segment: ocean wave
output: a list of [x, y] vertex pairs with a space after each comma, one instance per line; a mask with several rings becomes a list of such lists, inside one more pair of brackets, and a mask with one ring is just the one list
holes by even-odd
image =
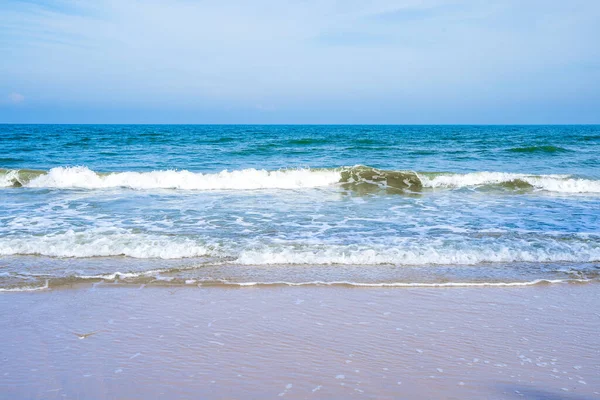
[[213, 243], [207, 239], [199, 237], [134, 233], [123, 230], [97, 228], [80, 232], [70, 231], [42, 236], [36, 235], [3, 238], [0, 242], [0, 256], [29, 255], [70, 258], [113, 257], [125, 257], [141, 259], [172, 259], [201, 258], [200, 263], [209, 264], [266, 265], [470, 265], [486, 263], [504, 263], [527, 262], [539, 263], [570, 262], [584, 263], [600, 261], [600, 242], [588, 239], [543, 237], [529, 238], [496, 237], [492, 240], [477, 238], [467, 238], [443, 243], [436, 239], [384, 244], [350, 245], [319, 243], [300, 243], [262, 244], [255, 241], [236, 241]]
[[[196, 285], [200, 287], [225, 286], [245, 287], [262, 286], [287, 286], [291, 287], [308, 286], [330, 286], [353, 287], [382, 288], [442, 288], [475, 287], [520, 287], [559, 284], [581, 284], [595, 282], [595, 279], [574, 278], [558, 279], [551, 279], [541, 278], [527, 281], [492, 281], [412, 282], [364, 282], [343, 280], [329, 281], [318, 280], [310, 281], [233, 281], [225, 279], [173, 279], [168, 282], [170, 286], [183, 286]], [[144, 283], [159, 286], [164, 286], [164, 280], [157, 279], [153, 281], [130, 279], [135, 277], [120, 276], [117, 272], [116, 276], [108, 275], [104, 277], [71, 277], [67, 279], [56, 279], [51, 286], [59, 286], [66, 283], [70, 284], [91, 279], [113, 281], [117, 279], [123, 279], [122, 283], [131, 284]], [[40, 290], [48, 288], [48, 280], [45, 287], [41, 287], [33, 290]]]
[[531, 188], [550, 192], [565, 193], [600, 193], [600, 181], [594, 180], [574, 178], [568, 175], [532, 175], [512, 173], [494, 172], [474, 172], [476, 173], [458, 174], [431, 174], [428, 176], [425, 174], [419, 175], [424, 187], [435, 188], [457, 188], [487, 186], [501, 186], [507, 188]]
[[291, 145], [318, 145], [325, 144], [330, 142], [330, 140], [325, 138], [301, 138], [299, 139], [289, 139], [287, 143]]
[[155, 270], [136, 272], [115, 272], [103, 274], [91, 275], [82, 275], [73, 277], [63, 278], [61, 279], [66, 280], [74, 280], [78, 279], [85, 280], [116, 280], [118, 279], [123, 280], [139, 278], [146, 277], [152, 277], [154, 278], [163, 272], [169, 272], [169, 270], [164, 270]]
[[30, 181], [46, 173], [45, 171], [31, 170], [26, 169], [14, 170], [10, 170], [0, 169], [0, 187], [20, 187], [26, 185]]
[[572, 278], [558, 279], [541, 278], [523, 281], [461, 281], [427, 282], [367, 282], [344, 280], [338, 280], [326, 281], [322, 280], [300, 281], [234, 281], [226, 279], [212, 279], [208, 278], [192, 279], [161, 279], [148, 273], [134, 274], [126, 274], [117, 273], [95, 276], [73, 276], [58, 278], [45, 279], [43, 284], [36, 286], [18, 284], [7, 287], [0, 287], [0, 292], [27, 292], [61, 288], [67, 286], [71, 287], [77, 284], [91, 284], [96, 285], [105, 282], [118, 283], [129, 286], [139, 284], [141, 289], [147, 286], [172, 288], [177, 286], [182, 288], [191, 286], [200, 287], [267, 287], [276, 286], [299, 287], [316, 287], [320, 286], [358, 288], [486, 288], [526, 287], [544, 285], [571, 284], [586, 284], [597, 282], [597, 279]]
[[368, 193], [383, 190], [392, 193], [421, 192], [432, 189], [489, 188], [499, 188], [505, 190], [531, 190], [561, 193], [600, 193], [600, 181], [574, 177], [570, 175], [538, 175], [487, 171], [466, 173], [426, 172], [382, 170], [366, 166], [357, 165], [353, 167], [342, 167], [330, 169], [318, 169], [302, 168], [271, 171], [256, 169], [248, 169], [229, 171], [225, 170], [217, 173], [198, 173], [185, 170], [167, 170], [147, 172], [128, 172], [98, 173], [86, 167], [56, 167], [47, 171], [25, 170], [0, 170], [0, 187], [18, 187], [72, 189], [92, 189], [125, 188], [143, 190], [159, 189], [200, 190], [246, 190], [269, 189], [295, 189], [336, 187], [361, 193]]
[[492, 282], [365, 282], [343, 281], [318, 281], [296, 282], [281, 281], [247, 282], [235, 282], [227, 280], [207, 281], [200, 282], [198, 286], [236, 286], [240, 287], [259, 286], [338, 286], [361, 287], [400, 288], [413, 288], [417, 287], [426, 288], [470, 287], [514, 287], [533, 286], [547, 284], [584, 283], [592, 282], [592, 280], [586, 279], [537, 279], [530, 281]]
[[383, 189], [395, 191], [419, 191], [423, 188], [423, 184], [417, 173], [412, 171], [393, 171], [381, 170], [365, 166], [359, 166], [349, 167], [339, 169], [339, 181], [343, 188], [359, 191], [367, 191]]
[[6, 288], [0, 287], [0, 292], [27, 292], [44, 290], [49, 289], [49, 280], [46, 280], [44, 285], [38, 286], [22, 286], [10, 287]]
[[150, 189], [222, 190], [233, 189], [243, 190], [258, 189], [290, 189], [318, 187], [331, 185], [339, 180], [339, 173], [333, 170], [323, 170], [317, 171], [306, 169], [295, 169], [272, 171], [249, 169], [233, 171], [224, 171], [212, 174], [196, 173], [184, 170], [180, 171], [169, 170], [146, 172], [122, 172], [102, 174], [93, 171], [86, 167], [59, 167], [51, 169], [46, 173], [9, 170], [0, 174], [0, 186], [22, 186], [38, 188], [72, 188], [95, 189], [113, 188]]
[[484, 263], [545, 262], [593, 262], [600, 261], [600, 243], [578, 242], [567, 244], [551, 240], [534, 242], [512, 241], [500, 244], [488, 243], [484, 245], [478, 242], [444, 246], [437, 243], [433, 243], [391, 247], [382, 246], [369, 248], [354, 246], [325, 246], [300, 249], [292, 247], [265, 248], [256, 250], [243, 250], [232, 263], [247, 265], [283, 265], [287, 264], [308, 265], [379, 265], [383, 264], [396, 265], [472, 265]]
[[77, 232], [70, 230], [66, 232], [42, 236], [12, 237], [5, 237], [0, 242], [0, 255], [4, 256], [13, 255], [40, 255], [54, 257], [71, 257], [76, 258], [122, 256], [137, 258], [175, 259], [207, 256], [215, 250], [214, 246], [208, 246], [200, 241], [184, 237], [145, 235], [123, 232], [104, 231], [99, 229], [85, 232]]
[[562, 147], [550, 145], [540, 145], [538, 146], [533, 146], [517, 147], [508, 149], [509, 152], [520, 153], [551, 153], [549, 154], [556, 153], [567, 152], [571, 151]]

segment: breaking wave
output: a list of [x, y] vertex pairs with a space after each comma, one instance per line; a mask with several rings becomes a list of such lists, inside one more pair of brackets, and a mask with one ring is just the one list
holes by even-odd
[[493, 172], [476, 172], [465, 174], [426, 174], [420, 175], [424, 187], [437, 188], [455, 188], [489, 186], [498, 186], [510, 189], [514, 188], [519, 189], [525, 189], [529, 188], [551, 192], [564, 193], [600, 193], [600, 181], [594, 180], [575, 178], [568, 175], [532, 175], [511, 173]]
[[101, 230], [95, 230], [84, 232], [77, 232], [70, 230], [66, 232], [42, 236], [14, 237], [5, 237], [0, 242], [0, 255], [4, 256], [11, 255], [40, 255], [54, 257], [71, 257], [76, 258], [95, 257], [124, 256], [134, 258], [148, 258], [171, 259], [186, 258], [207, 256], [213, 249], [200, 241], [184, 237], [143, 235], [124, 232], [120, 233], [108, 232]]
[[343, 167], [331, 169], [313, 169], [305, 168], [270, 171], [257, 169], [248, 169], [229, 171], [225, 170], [218, 173], [200, 173], [183, 170], [167, 170], [147, 172], [128, 172], [98, 173], [86, 167], [56, 167], [48, 171], [26, 170], [0, 170], [0, 187], [56, 188], [61, 189], [92, 189], [125, 188], [141, 190], [162, 189], [197, 190], [246, 190], [269, 189], [295, 189], [329, 187], [340, 187], [344, 189], [365, 193], [382, 190], [393, 193], [418, 192], [434, 189], [487, 188], [499, 188], [505, 190], [531, 190], [561, 193], [600, 193], [600, 181], [580, 178], [569, 175], [539, 175], [485, 171], [469, 173], [422, 172], [382, 170], [361, 165], [352, 167]]
[[143, 259], [170, 259], [203, 258], [205, 263], [218, 264], [225, 263], [243, 265], [471, 265], [483, 263], [544, 262], [600, 262], [600, 241], [587, 239], [540, 237], [534, 239], [514, 238], [496, 238], [492, 241], [475, 239], [468, 239], [445, 243], [434, 240], [416, 241], [401, 243], [358, 245], [310, 244], [269, 244], [258, 245], [254, 242], [234, 242], [213, 244], [199, 237], [131, 233], [126, 231], [107, 231], [100, 229], [93, 229], [88, 231], [78, 232], [71, 231], [43, 236], [35, 235], [3, 238], [0, 242], [0, 256], [27, 255], [38, 255], [64, 258], [123, 257]]
[[298, 249], [290, 247], [269, 248], [242, 251], [233, 263], [245, 265], [283, 265], [287, 264], [308, 265], [378, 265], [382, 264], [397, 265], [473, 265], [483, 263], [544, 262], [593, 262], [600, 261], [600, 243], [579, 242], [568, 244], [548, 240], [525, 243], [514, 241], [501, 244], [464, 243], [458, 246], [441, 246], [435, 243], [407, 246], [362, 248], [355, 246], [324, 246], [319, 249], [314, 248]]
[[184, 170], [180, 171], [169, 170], [146, 172], [124, 172], [101, 174], [84, 167], [56, 167], [47, 172], [37, 171], [31, 171], [23, 172], [14, 170], [0, 171], [0, 186], [20, 186], [40, 188], [72, 188], [95, 189], [116, 188], [147, 189], [219, 190], [284, 189], [293, 189], [326, 186], [336, 183], [339, 179], [339, 173], [333, 170], [325, 170], [317, 171], [306, 169], [296, 169], [273, 171], [250, 169], [231, 171], [224, 171], [212, 174], [196, 173]]
[[25, 292], [38, 291], [45, 290], [49, 289], [49, 280], [46, 280], [44, 285], [38, 286], [22, 286], [10, 287], [4, 288], [6, 287], [0, 287], [0, 292]]

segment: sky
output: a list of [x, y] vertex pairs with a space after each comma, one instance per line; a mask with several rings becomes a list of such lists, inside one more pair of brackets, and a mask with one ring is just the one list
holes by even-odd
[[600, 0], [394, 0], [212, 0], [1, 0], [0, 5], [0, 123], [286, 123], [449, 124], [543, 124], [600, 123]]

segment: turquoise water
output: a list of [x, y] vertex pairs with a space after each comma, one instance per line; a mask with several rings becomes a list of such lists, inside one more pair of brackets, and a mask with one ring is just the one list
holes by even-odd
[[600, 262], [600, 126], [282, 126], [0, 125], [0, 289], [23, 290], [83, 281], [186, 284], [324, 284], [397, 285], [534, 284], [541, 281], [597, 280]]

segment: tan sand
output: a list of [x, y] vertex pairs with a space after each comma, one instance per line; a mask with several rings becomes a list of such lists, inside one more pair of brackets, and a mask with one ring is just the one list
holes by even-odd
[[[600, 398], [600, 286], [567, 284], [517, 288], [376, 288], [316, 287], [182, 288], [101, 286], [30, 293], [0, 293], [0, 399], [46, 399], [79, 398], [83, 399], [276, 398], [309, 399], [315, 398], [440, 399], [488, 398], [573, 399]], [[98, 331], [82, 339], [76, 335]]]

